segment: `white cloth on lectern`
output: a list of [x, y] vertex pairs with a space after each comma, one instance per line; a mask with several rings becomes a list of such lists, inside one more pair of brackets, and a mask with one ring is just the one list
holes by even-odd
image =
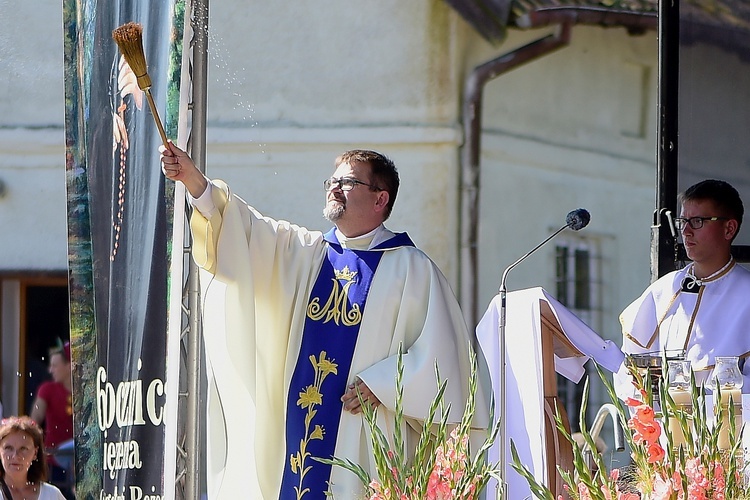
[[[539, 481], [548, 484], [544, 440], [544, 403], [541, 350], [541, 301], [547, 302], [561, 327], [572, 344], [586, 356], [582, 357], [560, 358], [555, 355], [555, 368], [558, 373], [575, 382], [579, 382], [585, 372], [583, 367], [590, 357], [609, 371], [615, 371], [625, 358], [616, 344], [601, 337], [543, 289], [538, 287], [511, 292], [506, 295], [506, 408], [508, 412], [506, 436], [500, 436], [489, 452], [489, 460], [493, 463], [500, 461], [500, 438], [506, 439], [508, 494], [504, 498], [515, 499], [530, 498], [531, 492], [525, 479], [511, 468], [510, 439], [512, 439], [521, 461]], [[500, 382], [500, 360], [499, 319], [501, 303], [499, 294], [492, 301], [477, 328], [477, 338], [489, 367], [496, 407], [495, 419], [499, 418]], [[494, 479], [487, 487], [487, 498], [492, 498], [497, 484]]]

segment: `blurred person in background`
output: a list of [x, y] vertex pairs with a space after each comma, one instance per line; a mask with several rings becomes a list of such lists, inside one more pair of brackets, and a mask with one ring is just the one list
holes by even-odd
[[50, 348], [49, 369], [52, 380], [42, 383], [39, 389], [31, 411], [31, 419], [44, 428], [44, 449], [46, 453], [49, 470], [50, 481], [62, 487], [66, 497], [74, 498], [65, 486], [73, 484], [73, 435], [72, 386], [70, 345], [67, 341], [63, 346]]

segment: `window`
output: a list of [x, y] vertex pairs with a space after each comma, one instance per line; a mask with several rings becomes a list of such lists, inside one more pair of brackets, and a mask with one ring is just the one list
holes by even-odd
[[[598, 292], [599, 288], [598, 278], [600, 257], [596, 240], [589, 238], [571, 238], [557, 244], [555, 251], [555, 295], [558, 300], [580, 318], [594, 330], [600, 330], [600, 313]], [[574, 383], [563, 377], [558, 375], [558, 395], [568, 414], [572, 432], [579, 431], [579, 413], [583, 395], [584, 380], [578, 384]]]

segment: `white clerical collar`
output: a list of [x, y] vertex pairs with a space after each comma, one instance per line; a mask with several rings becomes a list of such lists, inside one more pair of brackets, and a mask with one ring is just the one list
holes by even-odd
[[370, 232], [356, 237], [348, 238], [336, 228], [335, 234], [342, 247], [357, 250], [367, 250], [376, 246], [392, 237], [393, 233], [385, 228], [384, 224], [381, 224]]
[[686, 270], [686, 276], [683, 280], [681, 287], [683, 291], [696, 293], [698, 289], [706, 284], [715, 282], [727, 276], [737, 263], [731, 255], [729, 261], [721, 268], [705, 278], [698, 278], [693, 274], [694, 268], [694, 263], [691, 263]]

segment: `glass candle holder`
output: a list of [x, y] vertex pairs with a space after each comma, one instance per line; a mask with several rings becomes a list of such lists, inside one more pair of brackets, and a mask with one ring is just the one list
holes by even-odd
[[743, 377], [739, 367], [739, 357], [715, 357], [715, 366], [706, 385], [714, 392], [714, 405], [717, 410], [715, 414], [722, 416], [716, 424], [720, 426], [718, 441], [718, 448], [724, 450], [732, 447], [729, 437], [730, 415], [729, 407], [731, 403], [734, 409], [735, 433], [738, 433], [742, 425], [742, 396], [741, 391], [743, 384]]
[[672, 444], [675, 449], [685, 445], [686, 441], [685, 433], [682, 428], [678, 415], [680, 415], [690, 423], [692, 416], [691, 362], [686, 360], [673, 360], [668, 362], [667, 380], [669, 397], [675, 402], [675, 413], [668, 418], [668, 426], [672, 439]]

